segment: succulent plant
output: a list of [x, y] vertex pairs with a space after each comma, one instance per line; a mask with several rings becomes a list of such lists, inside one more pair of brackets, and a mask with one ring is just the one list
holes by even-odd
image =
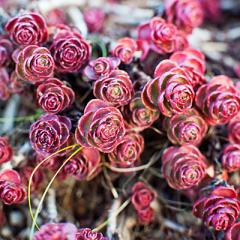
[[70, 119], [66, 117], [57, 115], [53, 115], [47, 114], [48, 115], [44, 115], [34, 123], [31, 125], [29, 134], [30, 142], [33, 148], [39, 153], [43, 155], [48, 155], [57, 151], [66, 143], [70, 135], [71, 123]]
[[167, 132], [168, 139], [174, 144], [184, 145], [186, 144], [199, 145], [202, 141], [206, 134], [208, 129], [208, 126], [205, 121], [198, 112], [194, 109], [189, 109], [182, 113], [176, 114], [174, 115], [170, 118], [166, 118], [165, 123], [165, 128]]
[[71, 29], [67, 27], [63, 27], [58, 30], [54, 36], [52, 44], [50, 50], [53, 56], [56, 65], [56, 69], [60, 72], [74, 72], [78, 71], [86, 64], [90, 57], [91, 53], [91, 47], [78, 31]]
[[240, 203], [237, 197], [237, 193], [232, 187], [227, 187], [219, 186], [212, 190], [210, 194], [202, 197], [194, 203], [193, 209], [193, 213], [196, 217], [201, 218], [206, 225], [213, 227], [217, 231], [225, 231], [235, 223], [239, 215]]
[[26, 199], [27, 193], [25, 189], [22, 185], [21, 179], [19, 173], [14, 170], [9, 170], [11, 169], [7, 170], [3, 170], [1, 173], [0, 171], [0, 199], [4, 204], [8, 205], [17, 204], [21, 203]]
[[113, 152], [112, 152], [108, 154], [108, 158], [110, 161], [111, 165], [124, 168], [133, 167], [139, 160], [140, 156], [143, 151], [144, 147], [144, 139], [139, 133], [128, 131], [125, 135], [124, 137], [116, 147]]
[[161, 158], [162, 162], [162, 170], [163, 174], [169, 185], [173, 188], [177, 190], [189, 189], [196, 186], [203, 180], [206, 175], [206, 171], [208, 164], [206, 159], [196, 147], [192, 145], [185, 145], [180, 147], [170, 147], [165, 150]]
[[229, 122], [232, 118], [238, 114], [240, 107], [240, 97], [236, 88], [231, 80], [227, 76], [221, 75], [222, 76], [217, 76], [211, 79], [211, 81], [201, 86], [196, 93], [196, 97], [195, 101], [198, 108], [202, 113], [206, 121], [211, 125], [225, 124]]
[[73, 177], [78, 180], [90, 180], [93, 178], [100, 172], [101, 168], [101, 158], [100, 154], [98, 150], [94, 148], [83, 147], [81, 151], [77, 154], [69, 161], [67, 163], [64, 167], [64, 173]]
[[153, 110], [159, 109], [162, 114], [168, 117], [170, 117], [174, 114], [183, 112], [192, 107], [195, 95], [191, 82], [188, 76], [186, 76], [185, 71], [179, 67], [176, 67], [174, 62], [167, 60], [163, 60], [157, 67], [155, 71], [155, 77], [157, 74], [157, 77], [147, 82], [142, 92], [142, 100], [145, 106]]
[[47, 41], [48, 37], [48, 33], [46, 24], [44, 19], [40, 14], [32, 12], [33, 13], [28, 13], [20, 15], [10, 19], [5, 26], [5, 28], [9, 35], [11, 39], [15, 44], [27, 46], [32, 45], [36, 45], [41, 44]]
[[127, 72], [120, 70], [112, 70], [114, 71], [110, 72], [109, 76], [103, 77], [94, 82], [94, 86], [93, 91], [95, 97], [104, 101], [116, 107], [124, 106], [124, 105], [128, 104], [132, 97], [134, 92], [132, 82]]
[[132, 62], [133, 61], [133, 57], [138, 48], [137, 44], [135, 40], [131, 38], [126, 37], [118, 40], [116, 44], [112, 50], [112, 52], [113, 56], [119, 58], [123, 63], [128, 64]]
[[240, 169], [240, 145], [238, 144], [229, 144], [224, 147], [224, 148], [222, 156], [222, 162], [223, 168], [227, 170], [228, 172], [232, 172], [236, 171]]
[[100, 57], [96, 59], [89, 62], [88, 66], [84, 69], [84, 74], [91, 80], [96, 80], [102, 77], [108, 77], [112, 71], [113, 70], [117, 69], [120, 63], [120, 59], [119, 58], [111, 57]]
[[72, 89], [64, 84], [63, 82], [56, 78], [48, 78], [44, 83], [40, 84], [37, 88], [37, 93], [36, 95], [39, 106], [47, 113], [57, 114], [58, 113], [70, 107], [75, 99], [75, 94]]
[[188, 42], [185, 34], [177, 29], [176, 26], [171, 23], [169, 23], [160, 17], [154, 17], [148, 22], [141, 24], [138, 28], [138, 43], [142, 52], [142, 60], [148, 55], [150, 49], [158, 53], [162, 54], [167, 53], [171, 53], [175, 51], [182, 50], [188, 46]]
[[145, 106], [141, 98], [141, 93], [137, 92], [131, 100], [129, 104], [125, 107], [124, 116], [126, 116], [126, 119], [130, 128], [135, 128], [136, 130], [140, 130], [140, 131], [150, 127], [159, 117], [159, 111], [155, 110], [156, 109], [151, 109]]
[[20, 51], [17, 57], [16, 70], [17, 75], [20, 79], [24, 80], [28, 80], [31, 84], [32, 83], [40, 82], [47, 79], [48, 78], [53, 76], [55, 65], [54, 61], [48, 49], [44, 47], [39, 47], [36, 45], [28, 45]]
[[86, 105], [83, 116], [79, 119], [77, 130], [76, 128], [75, 136], [78, 143], [84, 146], [89, 147], [96, 147], [99, 151], [107, 153], [112, 152], [117, 145], [119, 141], [124, 137], [125, 131], [124, 121], [121, 112], [116, 108], [101, 100], [93, 99]]
[[142, 182], [136, 182], [132, 188], [132, 192], [131, 201], [134, 207], [137, 212], [138, 220], [139, 218], [140, 223], [145, 224], [149, 224], [154, 218], [154, 212], [152, 208], [151, 207], [151, 203], [155, 200], [156, 196], [156, 193], [145, 184]]
[[198, 0], [180, 0], [182, 1], [176, 0], [166, 0], [165, 3], [167, 20], [170, 22], [175, 23], [177, 27], [181, 29], [187, 33], [191, 33], [194, 28], [200, 26], [203, 20], [203, 10]]
[[[199, 51], [193, 48], [188, 48], [183, 51], [178, 51], [172, 54], [170, 58], [170, 60], [178, 64], [176, 65], [180, 67], [184, 70], [184, 71], [191, 81], [193, 87], [196, 88], [200, 87], [200, 86], [206, 82], [204, 75], [206, 67], [205, 56]], [[155, 71], [155, 76], [157, 76], [157, 67]]]

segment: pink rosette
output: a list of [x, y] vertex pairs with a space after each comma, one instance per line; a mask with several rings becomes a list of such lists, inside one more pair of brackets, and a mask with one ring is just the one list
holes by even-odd
[[41, 82], [42, 81], [47, 79], [48, 78], [53, 76], [55, 66], [54, 61], [48, 49], [43, 47], [39, 47], [36, 45], [29, 45], [24, 48], [18, 53], [16, 61], [16, 73], [19, 78], [23, 80], [27, 80], [31, 83]]
[[240, 109], [240, 98], [239, 94], [237, 90], [234, 86], [232, 81], [226, 76], [222, 75], [215, 77], [208, 83], [201, 86], [197, 91], [195, 101], [198, 108], [202, 113], [204, 118], [210, 125], [225, 124], [229, 122], [233, 117], [237, 115]]
[[128, 104], [131, 99], [133, 95], [133, 85], [131, 80], [127, 72], [120, 70], [113, 70], [107, 77], [103, 77], [99, 79], [94, 83], [93, 92], [94, 96], [97, 98], [102, 100], [116, 107], [124, 106], [124, 105]]
[[64, 84], [63, 82], [56, 78], [48, 78], [44, 83], [40, 84], [37, 88], [37, 93], [36, 95], [38, 104], [46, 113], [50, 113], [55, 114], [60, 112], [70, 107], [74, 101], [75, 99], [75, 94], [72, 89]]
[[28, 46], [29, 45], [35, 45], [41, 44], [47, 41], [48, 37], [48, 33], [47, 28], [45, 21], [41, 15], [37, 13], [27, 13], [22, 15], [13, 18], [9, 20], [5, 26], [5, 28], [9, 35], [11, 39], [15, 44], [20, 45]]
[[162, 170], [163, 174], [169, 185], [173, 188], [178, 190], [189, 189], [198, 185], [204, 178], [206, 174], [206, 170], [208, 166], [208, 164], [205, 158], [201, 153], [195, 146], [191, 145], [185, 145], [180, 147], [170, 147], [165, 150], [161, 158], [162, 160]]
[[196, 217], [201, 218], [206, 225], [213, 228], [217, 231], [225, 231], [234, 224], [238, 217], [239, 216], [240, 204], [239, 200], [237, 198], [237, 192], [233, 188], [220, 186], [215, 188], [209, 195], [202, 197], [194, 203], [193, 209], [193, 213]]
[[102, 152], [108, 153], [114, 150], [114, 149], [121, 140], [125, 134], [125, 130], [124, 121], [121, 112], [116, 108], [101, 100], [93, 99], [86, 105], [83, 116], [79, 119], [77, 130], [76, 128], [75, 136], [78, 143], [86, 147], [93, 147], [97, 149]]

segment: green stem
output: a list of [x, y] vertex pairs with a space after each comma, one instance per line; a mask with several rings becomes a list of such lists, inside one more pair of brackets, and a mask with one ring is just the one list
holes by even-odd
[[[31, 186], [34, 175], [39, 168], [40, 168], [43, 163], [44, 163], [52, 157], [68, 149], [72, 148], [76, 146], [78, 146], [78, 144], [73, 144], [75, 145], [68, 146], [59, 150], [52, 154], [47, 157], [40, 162], [34, 169], [31, 174], [30, 179], [29, 177], [28, 188], [28, 201], [29, 211], [33, 221], [34, 218], [34, 215], [32, 210], [31, 201]], [[37, 228], [38, 230], [39, 228], [37, 224], [35, 224]]]
[[70, 159], [74, 156], [80, 151], [81, 151], [82, 147], [80, 147], [75, 151], [68, 157], [57, 171], [53, 177], [50, 181], [45, 190], [42, 196], [42, 198], [41, 198], [36, 211], [35, 214], [31, 228], [30, 236], [30, 240], [33, 238], [34, 230], [36, 223], [36, 221], [40, 211], [42, 205], [47, 193], [53, 182], [57, 176], [60, 172]]

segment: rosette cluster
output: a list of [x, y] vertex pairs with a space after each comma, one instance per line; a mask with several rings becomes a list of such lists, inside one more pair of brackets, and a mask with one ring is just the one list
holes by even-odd
[[68, 72], [74, 72], [78, 71], [86, 64], [90, 57], [91, 53], [91, 47], [83, 37], [80, 33], [67, 27], [59, 28], [53, 38], [53, 41], [50, 50], [53, 56], [56, 66], [57, 71], [65, 73]]
[[72, 126], [69, 118], [64, 116], [46, 114], [39, 118], [36, 122], [31, 125], [29, 137], [30, 137], [30, 142], [34, 150], [40, 154], [45, 155], [49, 155], [57, 151], [61, 148], [62, 145], [66, 143], [70, 135], [70, 130]]
[[165, 129], [167, 132], [168, 139], [174, 144], [183, 145], [187, 144], [191, 144], [196, 146], [200, 144], [205, 136], [207, 132], [208, 128], [207, 124], [200, 114], [199, 114], [197, 110], [193, 109], [189, 109], [182, 113], [176, 114], [171, 117], [172, 118], [167, 118], [165, 121]]
[[142, 100], [145, 106], [153, 110], [155, 110], [159, 108], [161, 113], [166, 116], [170, 117], [174, 114], [180, 113], [192, 108], [193, 102], [194, 102], [195, 94], [191, 81], [187, 75], [186, 77], [185, 71], [181, 68], [176, 66], [174, 62], [167, 60], [163, 60], [157, 67], [155, 71], [155, 78], [147, 82], [142, 92]]
[[89, 147], [93, 147], [97, 149], [102, 152], [108, 153], [113, 151], [125, 134], [125, 127], [123, 117], [121, 113], [118, 109], [103, 101], [98, 99], [94, 99], [89, 101], [85, 108], [83, 116], [79, 120], [75, 135], [77, 142], [83, 146]]
[[13, 155], [13, 151], [11, 146], [9, 142], [9, 139], [6, 137], [0, 137], [0, 163], [4, 163], [9, 161], [11, 160]]
[[113, 152], [112, 152], [108, 154], [108, 158], [111, 164], [111, 165], [116, 166], [121, 168], [125, 168], [132, 167], [136, 165], [140, 157], [140, 156], [144, 149], [144, 139], [139, 133], [128, 131], [125, 135], [121, 141], [116, 147]]
[[188, 42], [186, 36], [176, 28], [176, 26], [171, 23], [166, 22], [163, 18], [159, 17], [153, 17], [149, 22], [142, 24], [138, 28], [138, 43], [142, 52], [142, 58], [144, 59], [148, 54], [150, 49], [160, 54], [169, 53], [176, 51], [182, 50], [188, 47]]
[[191, 33], [193, 29], [201, 25], [202, 24], [204, 15], [203, 10], [199, 1], [200, 0], [165, 0], [166, 12], [167, 20], [172, 23], [176, 24], [176, 26], [182, 30], [187, 33]]
[[25, 189], [22, 185], [21, 179], [19, 173], [14, 170], [3, 170], [0, 174], [0, 201], [7, 205], [17, 204], [21, 203], [26, 199], [27, 193]]
[[231, 119], [237, 115], [240, 109], [240, 96], [238, 91], [231, 80], [227, 76], [221, 75], [215, 77], [211, 79], [211, 81], [201, 86], [197, 91], [195, 101], [196, 105], [203, 115], [208, 124], [213, 125], [224, 124], [228, 123]]
[[201, 218], [206, 225], [213, 227], [217, 231], [225, 231], [235, 223], [239, 215], [240, 203], [237, 197], [237, 192], [233, 188], [220, 186], [215, 188], [211, 193], [206, 196], [201, 197], [200, 199], [196, 201], [193, 207], [193, 213], [196, 217]]
[[143, 224], [148, 224], [153, 221], [154, 217], [154, 211], [151, 206], [151, 204], [156, 198], [156, 193], [145, 184], [146, 183], [140, 182], [136, 182], [132, 188], [132, 192], [131, 201], [137, 213], [138, 218], [140, 223]]
[[116, 107], [124, 106], [124, 105], [128, 104], [131, 99], [133, 95], [133, 85], [128, 73], [122, 70], [112, 70], [109, 75], [105, 77], [99, 78], [94, 84], [93, 92], [95, 97], [104, 101]]
[[225, 146], [222, 154], [222, 162], [223, 168], [227, 170], [228, 172], [232, 172], [236, 171], [240, 169], [240, 145], [238, 144], [227, 144], [229, 145]]
[[39, 47], [36, 45], [29, 45], [27, 46], [21, 50], [17, 56], [16, 65], [16, 72], [18, 77], [23, 80], [27, 80], [31, 83], [41, 82], [42, 81], [47, 79], [48, 78], [53, 76], [55, 65], [53, 57], [52, 57], [50, 52], [47, 48], [43, 47]]
[[64, 173], [68, 175], [73, 177], [78, 180], [90, 180], [96, 176], [100, 171], [101, 158], [100, 153], [97, 149], [93, 148], [83, 147], [81, 151], [71, 158], [64, 167]]
[[203, 180], [206, 175], [206, 171], [208, 164], [206, 159], [196, 147], [192, 145], [185, 145], [180, 147], [170, 147], [165, 150], [161, 158], [162, 162], [162, 170], [163, 174], [169, 185], [173, 188], [177, 190], [189, 189], [197, 185]]
[[133, 60], [134, 55], [137, 50], [138, 50], [138, 46], [136, 40], [135, 40], [131, 38], [126, 37], [118, 40], [114, 47], [112, 51], [112, 55], [120, 59], [122, 63], [128, 64], [132, 62]]
[[[139, 26], [136, 32], [129, 28], [126, 36], [111, 42], [109, 37], [121, 35], [123, 29], [115, 35], [103, 26], [106, 15], [102, 9], [96, 8], [83, 9], [82, 19], [89, 30], [82, 28], [82, 34], [76, 29], [67, 25], [68, 20], [63, 9], [53, 9], [46, 13], [47, 23], [39, 13], [22, 13], [12, 18], [7, 22], [0, 38], [0, 100], [6, 100], [14, 93], [23, 94], [22, 98], [12, 98], [4, 114], [8, 117], [8, 108], [14, 113], [19, 105], [21, 116], [13, 116], [9, 125], [19, 126], [18, 122], [30, 120], [41, 112], [38, 108], [32, 117], [27, 114], [37, 106], [45, 112], [30, 126], [29, 139], [34, 152], [28, 149], [24, 134], [19, 141], [14, 141], [20, 132], [14, 129], [13, 140], [0, 136], [0, 163], [3, 168], [7, 167], [17, 169], [19, 173], [11, 169], [3, 170], [0, 174], [0, 207], [0, 226], [2, 221], [1, 216], [1, 205], [22, 204], [26, 198], [26, 188], [31, 178], [30, 189], [36, 194], [41, 182], [50, 180], [44, 170], [55, 171], [54, 177], [50, 181], [50, 185], [57, 176], [62, 180], [69, 176], [78, 181], [90, 181], [100, 173], [103, 166], [116, 172], [131, 173], [136, 181], [132, 188], [125, 191], [131, 193], [131, 201], [140, 224], [148, 224], [153, 222], [158, 204], [156, 200], [157, 195], [150, 185], [157, 175], [151, 165], [161, 166], [164, 179], [170, 187], [187, 195], [201, 194], [193, 208], [193, 214], [216, 231], [225, 231], [225, 240], [240, 240], [239, 214], [240, 210], [239, 190], [229, 187], [228, 183], [236, 184], [237, 173], [227, 174], [240, 170], [240, 83], [235, 83], [225, 75], [216, 76], [209, 80], [205, 79], [206, 63], [203, 53], [189, 46], [188, 38], [190, 33], [202, 23], [204, 16], [218, 18], [214, 14], [217, 5], [215, 0], [166, 0], [162, 14], [156, 13], [153, 18]], [[108, 240], [102, 234], [88, 228], [77, 229], [75, 225], [68, 223], [51, 223], [43, 225], [35, 234], [32, 240]], [[125, 196], [120, 196], [127, 184], [114, 173], [110, 175], [103, 171], [114, 196], [119, 194], [121, 200]], [[156, 160], [161, 159], [158, 164], [155, 160], [155, 154], [149, 159], [151, 151], [159, 150]], [[14, 158], [10, 142], [16, 142]], [[124, 209], [130, 200], [126, 200], [119, 209]], [[89, 32], [91, 43], [83, 37]], [[112, 185], [111, 180], [118, 182], [116, 190]], [[139, 167], [140, 159], [144, 155], [144, 164]], [[238, 76], [238, 62], [233, 68]], [[134, 173], [145, 169], [142, 175]], [[123, 188], [118, 192], [120, 184], [124, 184]], [[221, 160], [222, 165], [217, 165], [217, 160]], [[222, 152], [217, 152], [225, 144]], [[99, 36], [93, 32], [102, 32]], [[205, 191], [209, 191], [207, 195], [202, 195]], [[68, 8], [71, 13], [75, 8]], [[152, 137], [150, 144], [146, 141]], [[109, 33], [107, 38], [102, 34]], [[153, 130], [158, 134], [151, 134]], [[83, 213], [87, 214], [87, 207]]]
[[38, 45], [43, 43], [47, 41], [48, 37], [48, 33], [47, 28], [45, 21], [42, 16], [37, 13], [27, 13], [22, 15], [11, 18], [5, 26], [5, 28], [9, 35], [11, 39], [15, 44], [20, 45], [26, 46], [31, 45]]
[[40, 84], [37, 88], [37, 92], [36, 96], [38, 103], [39, 106], [47, 113], [57, 114], [58, 113], [70, 107], [72, 104], [75, 98], [75, 94], [72, 89], [64, 84], [63, 82], [56, 78], [50, 78], [45, 81], [45, 82]]

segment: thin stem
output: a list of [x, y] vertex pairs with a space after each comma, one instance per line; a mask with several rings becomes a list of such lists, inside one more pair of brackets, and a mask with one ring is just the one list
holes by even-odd
[[149, 128], [153, 130], [160, 135], [161, 135], [165, 134], [158, 129], [154, 127], [151, 127]]
[[[115, 216], [115, 217], [119, 215], [128, 205], [130, 203], [130, 199], [127, 199], [119, 208], [116, 212], [116, 213], [111, 216]], [[93, 232], [97, 232], [99, 231], [106, 226], [109, 222], [110, 218], [109, 218], [97, 227], [94, 229], [93, 228]]]
[[99, 47], [100, 46], [102, 53], [102, 57], [107, 57], [107, 50], [105, 44], [101, 41], [99, 42], [98, 43]]
[[153, 168], [149, 168], [149, 171], [155, 176], [161, 179], [163, 179], [164, 178], [162, 174], [157, 171]]
[[107, 181], [107, 183], [108, 183], [112, 193], [113, 196], [116, 200], [118, 197], [118, 193], [114, 186], [113, 185], [113, 184], [107, 172], [106, 168], [104, 168], [103, 171], [105, 177]]
[[[74, 144], [74, 145], [69, 146], [59, 150], [56, 152], [50, 155], [43, 160], [36, 166], [31, 174], [30, 179], [29, 177], [28, 190], [28, 201], [29, 211], [33, 221], [34, 219], [34, 215], [32, 210], [31, 201], [31, 186], [34, 175], [36, 172], [42, 165], [43, 164], [52, 157], [58, 154], [59, 153], [64, 151], [68, 149], [75, 148], [73, 147], [78, 146], [78, 144]], [[39, 229], [38, 225], [37, 225], [35, 221], [36, 228], [37, 227]]]
[[50, 181], [45, 190], [40, 201], [36, 211], [35, 214], [32, 225], [30, 235], [30, 240], [32, 239], [34, 233], [34, 229], [38, 215], [40, 211], [40, 209], [47, 193], [53, 182], [57, 176], [60, 172], [70, 159], [74, 156], [80, 151], [81, 151], [82, 147], [80, 147], [75, 151], [68, 157], [57, 171], [53, 177]]
[[160, 157], [163, 151], [167, 145], [169, 143], [165, 143], [161, 151], [157, 153], [156, 153], [153, 155], [148, 163], [140, 166], [129, 168], [120, 168], [114, 167], [108, 164], [109, 163], [104, 163], [105, 166], [113, 171], [123, 173], [135, 172], [136, 171], [146, 170], [153, 165], [154, 165], [157, 160], [159, 160]]
[[123, 173], [127, 173], [131, 172], [140, 171], [145, 169], [151, 166], [151, 164], [147, 163], [149, 164], [145, 164], [137, 167], [127, 168], [120, 168], [114, 167], [106, 163], [104, 165], [108, 168], [112, 170], [113, 171]]

